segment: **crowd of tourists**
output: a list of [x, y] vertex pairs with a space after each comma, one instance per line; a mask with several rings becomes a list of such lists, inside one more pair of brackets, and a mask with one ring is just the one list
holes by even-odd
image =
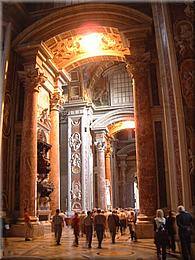
[[98, 241], [98, 248], [102, 248], [102, 242], [104, 237], [110, 237], [113, 244], [115, 244], [116, 234], [124, 235], [127, 231], [129, 233], [132, 241], [137, 241], [135, 229], [137, 215], [135, 210], [130, 208], [131, 209], [117, 209], [108, 211], [104, 211], [100, 209], [94, 209], [91, 211], [87, 211], [87, 215], [83, 210], [81, 213], [75, 212], [71, 219], [70, 223], [68, 222], [65, 214], [58, 209], [56, 211], [56, 215], [54, 216], [52, 221], [54, 229], [56, 240], [57, 245], [59, 245], [62, 232], [62, 229], [65, 224], [70, 225], [73, 229], [74, 237], [74, 241], [73, 245], [77, 247], [79, 243], [79, 237], [83, 237], [85, 234], [88, 248], [91, 248], [91, 245], [93, 236], [96, 236]]
[[[137, 241], [136, 231], [137, 211], [131, 208], [129, 209], [115, 209], [111, 211], [104, 211], [100, 209], [95, 209], [91, 211], [87, 211], [87, 215], [84, 211], [80, 213], [75, 212], [71, 219], [70, 223], [67, 222], [66, 215], [58, 209], [57, 210], [52, 222], [57, 245], [60, 245], [60, 242], [63, 225], [69, 225], [73, 228], [74, 238], [73, 246], [78, 247], [80, 237], [86, 236], [86, 244], [90, 250], [93, 237], [96, 237], [98, 244], [98, 248], [101, 249], [102, 247], [103, 238], [110, 238], [112, 243], [115, 244], [116, 234], [120, 235], [129, 234], [130, 238], [133, 242]], [[156, 216], [154, 219], [154, 242], [156, 246], [157, 254], [157, 259], [165, 260], [167, 257], [167, 250], [171, 251], [174, 253], [176, 249], [176, 242], [177, 236], [179, 236], [181, 247], [181, 252], [183, 260], [188, 260], [192, 259], [191, 250], [191, 245], [192, 223], [193, 223], [192, 216], [187, 212], [183, 206], [178, 206], [178, 212], [170, 211], [166, 218], [162, 209], [158, 209], [156, 212]]]
[[[56, 244], [60, 246], [60, 242], [62, 234], [62, 230], [65, 225], [73, 229], [74, 237], [73, 246], [78, 247], [79, 245], [79, 238], [86, 236], [86, 245], [90, 250], [92, 243], [92, 238], [97, 239], [98, 243], [98, 248], [102, 249], [102, 243], [104, 238], [109, 238], [114, 245], [116, 241], [116, 236], [122, 236], [127, 234], [133, 242], [137, 242], [136, 228], [137, 224], [137, 218], [138, 212], [134, 209], [131, 208], [127, 209], [118, 209], [118, 208], [111, 211], [104, 211], [100, 209], [94, 209], [91, 211], [75, 212], [71, 219], [58, 209], [56, 209], [56, 213], [52, 219], [52, 228], [55, 233]], [[156, 210], [156, 216], [154, 219], [154, 242], [156, 246], [157, 259], [165, 260], [167, 257], [167, 250], [174, 252], [176, 251], [176, 242], [180, 241], [182, 259], [187, 260], [192, 260], [191, 243], [192, 228], [193, 222], [192, 215], [188, 212], [187, 212], [183, 206], [179, 206], [177, 210], [179, 212], [169, 211], [169, 215], [165, 217], [164, 211], [161, 209]], [[25, 241], [29, 241], [30, 231], [33, 227], [30, 223], [30, 218], [27, 211], [25, 211], [24, 216], [25, 225], [26, 225]]]

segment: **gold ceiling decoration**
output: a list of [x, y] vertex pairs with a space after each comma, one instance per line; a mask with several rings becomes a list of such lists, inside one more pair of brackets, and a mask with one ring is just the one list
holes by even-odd
[[[47, 47], [53, 55], [53, 59], [55, 63], [59, 69], [65, 68], [71, 64], [80, 60], [95, 56], [114, 56], [123, 57], [130, 54], [129, 48], [125, 47], [121, 37], [120, 33], [115, 31], [105, 32], [94, 32], [91, 34], [86, 34], [86, 33], [74, 35], [65, 35], [61, 34], [45, 42]], [[92, 46], [96, 44], [92, 42], [90, 47], [90, 41], [88, 47], [83, 45], [86, 36], [88, 37], [93, 36], [97, 37], [98, 41], [98, 50], [92, 49]]]

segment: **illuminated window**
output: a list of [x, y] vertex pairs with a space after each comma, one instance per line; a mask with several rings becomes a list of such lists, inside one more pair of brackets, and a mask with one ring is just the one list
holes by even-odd
[[111, 105], [118, 105], [120, 104], [129, 105], [133, 107], [133, 90], [131, 82], [131, 79], [126, 71], [118, 71], [114, 73], [113, 73], [111, 78], [110, 76], [110, 83], [111, 101]]

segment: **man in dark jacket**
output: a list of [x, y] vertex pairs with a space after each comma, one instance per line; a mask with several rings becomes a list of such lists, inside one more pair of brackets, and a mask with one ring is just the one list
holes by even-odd
[[178, 231], [181, 244], [182, 256], [184, 260], [188, 260], [192, 259], [191, 252], [191, 242], [192, 224], [192, 216], [187, 212], [183, 206], [179, 206], [178, 209], [178, 214], [176, 217], [176, 219], [178, 227]]
[[108, 217], [108, 225], [112, 240], [113, 245], [115, 242], [116, 230], [119, 225], [119, 215], [118, 217], [116, 210], [115, 212], [113, 209], [112, 214], [111, 213]]

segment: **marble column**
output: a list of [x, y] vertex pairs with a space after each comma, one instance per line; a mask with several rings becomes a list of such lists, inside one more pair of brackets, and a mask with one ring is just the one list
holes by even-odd
[[49, 180], [53, 183], [54, 187], [54, 191], [52, 192], [50, 196], [51, 199], [50, 206], [52, 216], [54, 214], [56, 209], [60, 208], [60, 162], [59, 141], [59, 110], [61, 106], [61, 92], [59, 91], [57, 86], [56, 86], [53, 94], [51, 97], [50, 103], [50, 107], [51, 113], [50, 111], [51, 123], [50, 139], [50, 143], [52, 146], [50, 152], [50, 157], [51, 171], [49, 175]]
[[97, 152], [97, 161], [98, 179], [98, 205], [100, 208], [105, 210], [107, 208], [106, 205], [106, 189], [105, 172], [105, 142], [101, 141], [99, 141], [94, 144], [96, 144]]
[[20, 71], [19, 74], [21, 78], [24, 81], [25, 91], [24, 110], [22, 132], [21, 151], [20, 177], [20, 217], [23, 218], [24, 213], [24, 209], [27, 209], [31, 217], [31, 220], [37, 220], [36, 216], [37, 202], [37, 105], [39, 88], [43, 82], [44, 84], [45, 78], [42, 73], [40, 73], [39, 69], [33, 67], [29, 67], [25, 66], [25, 71]]
[[155, 211], [157, 207], [156, 172], [155, 161], [154, 144], [153, 129], [151, 113], [150, 106], [150, 100], [149, 93], [150, 93], [148, 81], [148, 70], [149, 66], [150, 54], [148, 53], [144, 53], [137, 56], [128, 56], [127, 61], [127, 68], [129, 72], [133, 77], [134, 104], [135, 129], [136, 139], [136, 155], [137, 171], [138, 179], [140, 215], [151, 217], [155, 214]]
[[120, 165], [121, 181], [121, 185], [122, 191], [121, 189], [122, 197], [122, 202], [121, 200], [120, 204], [123, 208], [127, 206], [125, 204], [126, 202], [126, 188], [125, 190], [126, 184], [126, 175], [125, 177], [126, 169], [126, 165], [127, 167], [126, 160], [126, 155], [122, 155], [124, 156], [120, 156]]
[[109, 189], [110, 204], [108, 205], [112, 206], [112, 192], [111, 177], [111, 155], [112, 151], [110, 146], [109, 148], [106, 149], [105, 164], [105, 168], [106, 172], [105, 172], [107, 187], [107, 189]]

